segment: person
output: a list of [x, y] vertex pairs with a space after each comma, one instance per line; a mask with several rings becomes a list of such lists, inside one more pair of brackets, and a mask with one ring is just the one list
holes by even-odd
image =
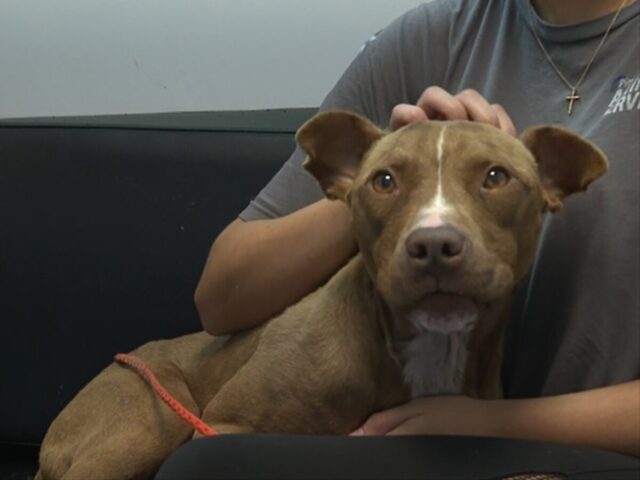
[[[582, 134], [604, 150], [610, 160], [610, 171], [581, 199], [570, 199], [561, 212], [547, 219], [533, 272], [522, 284], [505, 340], [504, 363], [504, 400], [481, 400], [460, 396], [421, 398], [371, 416], [353, 435], [444, 434], [516, 437], [590, 446], [640, 456], [640, 136], [640, 2], [633, 0], [520, 0], [475, 2], [460, 0], [433, 0], [407, 12], [367, 42], [321, 105], [321, 110], [340, 108], [358, 112], [380, 125], [396, 129], [408, 123], [436, 119], [484, 121], [513, 135], [534, 124], [555, 123]], [[346, 205], [323, 198], [320, 189], [301, 166], [304, 154], [298, 148], [253, 202], [215, 239], [194, 296], [204, 329], [217, 336], [259, 325], [322, 284], [357, 251]]]

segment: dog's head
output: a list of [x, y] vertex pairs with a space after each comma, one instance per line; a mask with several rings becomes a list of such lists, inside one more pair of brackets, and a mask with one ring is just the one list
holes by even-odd
[[428, 122], [406, 126], [393, 133], [385, 132], [357, 114], [335, 111], [318, 114], [298, 130], [297, 140], [308, 155], [305, 166], [317, 179], [328, 197], [343, 200], [350, 206], [355, 234], [367, 268], [382, 297], [400, 323], [399, 333], [410, 336], [424, 329], [446, 333], [471, 329], [481, 309], [509, 296], [515, 284], [527, 271], [533, 260], [544, 211], [558, 211], [566, 196], [582, 190], [607, 170], [607, 160], [603, 153], [588, 141], [566, 130], [552, 126], [530, 128], [518, 140], [493, 127], [473, 122]]

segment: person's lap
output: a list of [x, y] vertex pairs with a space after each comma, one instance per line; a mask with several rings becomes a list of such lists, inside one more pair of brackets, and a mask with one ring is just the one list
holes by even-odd
[[600, 478], [637, 479], [640, 472], [640, 460], [609, 452], [549, 443], [490, 438], [445, 436], [353, 437], [290, 435], [258, 435], [228, 435], [199, 439], [185, 444], [167, 459], [156, 476], [156, 480], [220, 478], [281, 478], [286, 479], [315, 478], [319, 479], [348, 478], [415, 478], [428, 479], [455, 478], [459, 479], [506, 478], [521, 474], [534, 473], [556, 474], [545, 478], [568, 478], [595, 479]]

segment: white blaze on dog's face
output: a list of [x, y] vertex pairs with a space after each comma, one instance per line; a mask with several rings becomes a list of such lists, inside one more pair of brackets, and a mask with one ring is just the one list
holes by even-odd
[[304, 165], [319, 181], [328, 196], [348, 201], [352, 211], [355, 233], [368, 270], [385, 302], [396, 316], [398, 337], [411, 338], [422, 331], [449, 333], [469, 330], [484, 307], [498, 300], [504, 300], [532, 263], [543, 212], [547, 210], [558, 210], [565, 195], [581, 190], [606, 170], [606, 158], [596, 147], [574, 134], [555, 127], [536, 127], [525, 132], [520, 141], [491, 126], [469, 122], [429, 122], [410, 125], [388, 135], [363, 118], [347, 112], [326, 112], [315, 117], [299, 130], [297, 140], [310, 156]]

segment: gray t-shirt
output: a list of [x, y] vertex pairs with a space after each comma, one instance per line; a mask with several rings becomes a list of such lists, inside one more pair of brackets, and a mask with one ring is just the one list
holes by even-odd
[[[512, 397], [549, 395], [598, 387], [640, 378], [640, 1], [623, 10], [579, 89], [580, 100], [575, 104], [572, 117], [567, 115], [568, 90], [546, 59], [530, 30], [531, 21], [557, 66], [572, 83], [576, 82], [611, 21], [612, 15], [575, 26], [550, 26], [529, 10], [529, 0], [493, 0], [487, 1], [435, 0], [405, 13], [366, 44], [325, 100], [320, 109], [342, 108], [361, 113], [382, 126], [387, 126], [392, 108], [399, 103], [414, 103], [427, 86], [438, 85], [453, 93], [473, 87], [492, 102], [503, 104], [519, 131], [536, 124], [555, 123], [584, 135], [605, 151], [611, 162], [608, 174], [593, 185], [588, 194], [568, 199], [562, 211], [547, 220], [536, 265], [531, 275], [522, 282], [505, 343], [505, 395]], [[280, 217], [323, 198], [315, 180], [301, 167], [304, 154], [298, 149], [260, 194], [239, 216], [245, 220]]]

